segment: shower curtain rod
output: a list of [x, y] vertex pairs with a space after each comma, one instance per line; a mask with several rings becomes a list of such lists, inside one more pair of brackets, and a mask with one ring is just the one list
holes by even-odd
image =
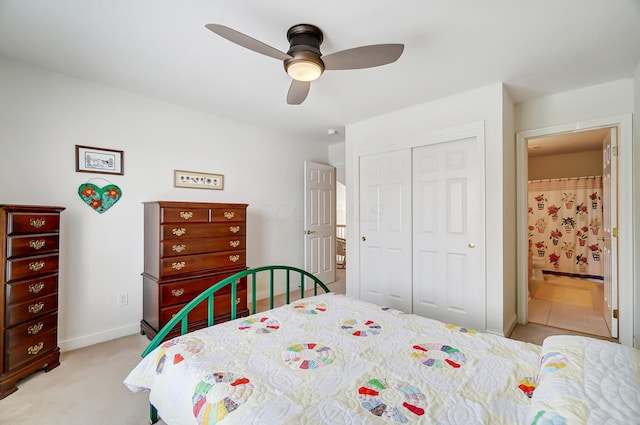
[[572, 177], [559, 178], [547, 179], [543, 179], [529, 180], [528, 183], [548, 182], [559, 181], [566, 181], [584, 179], [591, 179], [600, 178], [603, 176], [597, 175], [591, 175], [593, 176]]

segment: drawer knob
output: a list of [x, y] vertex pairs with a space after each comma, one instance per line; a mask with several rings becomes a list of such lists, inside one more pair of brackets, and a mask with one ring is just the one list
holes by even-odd
[[45, 246], [46, 241], [41, 239], [39, 240], [32, 240], [29, 242], [29, 246], [34, 249], [37, 250], [38, 250]]
[[229, 260], [233, 262], [237, 262], [239, 260], [240, 256], [238, 255], [230, 255], [229, 258]]
[[176, 262], [172, 263], [172, 268], [176, 270], [180, 270], [186, 266], [185, 262], [184, 261], [182, 262]]
[[238, 240], [233, 240], [235, 241], [230, 241], [229, 243], [231, 247], [235, 247], [234, 248], [239, 246], [240, 245], [240, 241]]
[[40, 261], [36, 262], [33, 262], [28, 265], [29, 270], [33, 271], [37, 271], [41, 270], [44, 267], [45, 263], [44, 261]]
[[44, 326], [45, 325], [41, 322], [38, 323], [33, 325], [28, 328], [28, 330], [27, 330], [29, 335], [34, 335], [38, 334], [43, 328]]
[[230, 226], [229, 230], [233, 233], [236, 233], [240, 231], [240, 226]]
[[173, 228], [172, 231], [173, 235], [177, 236], [181, 236], [185, 234], [186, 233], [186, 229], [184, 228]]
[[185, 250], [186, 246], [184, 245], [172, 245], [172, 250], [179, 253]]
[[173, 289], [171, 292], [171, 294], [175, 297], [179, 297], [183, 295], [184, 293], [184, 288], [180, 288], [178, 289]]
[[44, 342], [40, 342], [30, 347], [28, 347], [27, 351], [28, 355], [35, 355], [42, 350], [44, 346]]
[[30, 225], [35, 228], [39, 228], [45, 225], [46, 221], [44, 218], [34, 218], [30, 219]]
[[235, 213], [233, 212], [224, 212], [224, 217], [228, 219], [228, 220], [232, 219], [235, 215]]
[[189, 211], [181, 211], [179, 215], [180, 215], [180, 217], [186, 220], [188, 220], [192, 218], [193, 216], [193, 212]]
[[40, 292], [45, 286], [44, 282], [40, 282], [38, 283], [30, 284], [28, 288], [29, 292], [35, 294]]
[[44, 303], [43, 302], [39, 302], [39, 303], [29, 305], [28, 307], [28, 311], [31, 313], [35, 314], [40, 312], [44, 307]]

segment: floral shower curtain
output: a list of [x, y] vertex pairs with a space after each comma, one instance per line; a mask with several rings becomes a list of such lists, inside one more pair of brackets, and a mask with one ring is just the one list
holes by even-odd
[[543, 270], [562, 274], [603, 278], [603, 268], [600, 256], [602, 249], [602, 217], [603, 211], [601, 198], [602, 190], [602, 178], [591, 176], [578, 178], [545, 180], [529, 182], [528, 195], [528, 223], [529, 247], [534, 258], [545, 257], [545, 266]]

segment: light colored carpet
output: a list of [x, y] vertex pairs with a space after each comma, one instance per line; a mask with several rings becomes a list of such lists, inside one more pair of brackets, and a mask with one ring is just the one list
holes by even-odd
[[148, 424], [148, 393], [134, 394], [121, 383], [127, 375], [140, 359], [140, 354], [148, 343], [147, 337], [137, 334], [84, 348], [61, 353], [61, 365], [47, 373], [38, 372], [18, 382], [18, 391], [0, 401], [0, 425], [25, 425], [29, 424], [48, 425], [137, 425]]
[[579, 289], [570, 287], [546, 284], [546, 283], [540, 286], [534, 293], [533, 298], [543, 300], [564, 304], [568, 304], [581, 307], [592, 308], [593, 306], [593, 301], [592, 292], [589, 290]]

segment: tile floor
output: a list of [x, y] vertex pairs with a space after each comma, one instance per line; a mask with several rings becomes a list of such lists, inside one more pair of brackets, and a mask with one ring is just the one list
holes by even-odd
[[596, 289], [592, 289], [593, 304], [593, 308], [582, 307], [561, 303], [530, 298], [528, 306], [528, 320], [533, 323], [565, 329], [609, 338], [610, 334], [603, 316], [603, 286], [602, 282], [596, 282]]

